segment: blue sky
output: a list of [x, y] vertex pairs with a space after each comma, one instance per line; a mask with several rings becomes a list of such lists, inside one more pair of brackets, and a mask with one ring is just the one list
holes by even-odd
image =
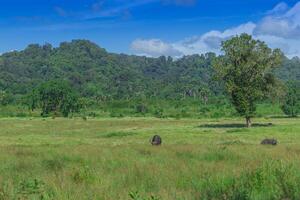
[[64, 1], [54, 0], [1, 0], [0, 15], [0, 52], [23, 49], [30, 43], [50, 43], [56, 46], [63, 41], [69, 41], [73, 39], [89, 39], [112, 52], [154, 56], [154, 57], [162, 55], [179, 56], [196, 53], [204, 53], [208, 51], [219, 53], [219, 43], [233, 35], [245, 32], [251, 34], [256, 38], [266, 41], [272, 47], [281, 48], [290, 57], [300, 55], [300, 1], [296, 0], [281, 1], [275, 0], [84, 0], [68, 0]]

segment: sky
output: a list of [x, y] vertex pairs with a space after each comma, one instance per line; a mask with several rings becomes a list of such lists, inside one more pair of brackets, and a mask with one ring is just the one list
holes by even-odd
[[219, 54], [221, 42], [233, 36], [243, 33], [251, 34], [256, 39], [264, 40], [271, 48], [280, 48], [289, 57], [300, 56], [300, 0], [170, 0], [46, 0], [0, 0], [0, 53], [23, 49], [29, 44], [36, 43], [40, 44], [49, 43], [57, 47], [60, 42], [76, 39], [88, 39], [111, 52], [151, 56], [156, 57], [163, 55], [177, 57], [198, 53], [214, 52]]

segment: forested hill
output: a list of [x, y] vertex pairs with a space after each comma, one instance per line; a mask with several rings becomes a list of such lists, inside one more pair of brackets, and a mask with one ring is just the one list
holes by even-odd
[[[0, 91], [3, 90], [13, 94], [23, 95], [29, 92], [36, 86], [45, 81], [56, 79], [63, 79], [67, 80], [84, 96], [90, 97], [105, 98], [126, 99], [138, 97], [147, 97], [178, 98], [188, 96], [199, 96], [209, 92], [214, 93], [221, 93], [222, 89], [212, 78], [213, 72], [212, 67], [212, 61], [216, 55], [212, 53], [208, 53], [204, 55], [197, 55], [187, 56], [177, 60], [174, 60], [170, 57], [151, 58], [109, 53], [104, 49], [89, 41], [85, 40], [74, 40], [71, 42], [62, 42], [59, 47], [54, 48], [49, 44], [41, 46], [36, 44], [30, 45], [23, 51], [16, 51], [4, 54], [0, 56]], [[285, 59], [282, 67], [276, 72], [281, 79], [288, 80], [292, 79], [300, 81], [300, 61], [298, 57], [293, 59]]]

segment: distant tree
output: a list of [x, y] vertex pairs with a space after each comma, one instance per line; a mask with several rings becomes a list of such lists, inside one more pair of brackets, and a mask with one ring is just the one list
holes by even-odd
[[6, 101], [5, 98], [6, 100], [6, 93], [4, 91], [0, 91], [0, 105], [4, 105]]
[[200, 96], [205, 105], [207, 104], [210, 93], [210, 89], [209, 91], [208, 87], [204, 86], [203, 87], [199, 89]]
[[287, 115], [291, 117], [297, 117], [297, 116], [300, 112], [300, 82], [292, 82], [292, 81], [287, 83], [287, 90], [282, 107], [283, 112]]
[[0, 91], [0, 105], [5, 105], [3, 106], [10, 104], [12, 101], [13, 100], [12, 95], [4, 91]]
[[219, 57], [214, 63], [214, 67], [217, 77], [225, 83], [225, 88], [230, 97], [232, 103], [239, 114], [246, 118], [246, 123], [247, 127], [251, 127], [251, 119], [255, 114], [257, 101], [266, 96], [266, 94], [275, 89], [276, 83], [277, 81], [272, 72], [273, 69], [281, 64], [282, 54], [279, 49], [271, 50], [265, 43], [258, 40], [254, 40], [250, 35], [242, 34], [242, 35], [234, 37], [222, 43], [222, 50], [225, 54]]
[[33, 92], [31, 104], [33, 109], [34, 108], [39, 104], [42, 110], [41, 116], [46, 116], [50, 114], [50, 113], [54, 113], [55, 114], [59, 112], [65, 117], [66, 117], [71, 113], [79, 111], [80, 107], [79, 99], [77, 94], [70, 86], [67, 82], [63, 81], [50, 81], [39, 85], [41, 86], [37, 88], [37, 90]]
[[275, 70], [276, 73], [281, 79], [286, 80], [300, 80], [300, 59], [299, 57], [295, 57], [291, 59], [284, 57], [283, 60], [282, 67]]
[[37, 108], [39, 107], [39, 100], [38, 89], [35, 89], [33, 90], [22, 99], [24, 104], [28, 106], [31, 111], [33, 111]]

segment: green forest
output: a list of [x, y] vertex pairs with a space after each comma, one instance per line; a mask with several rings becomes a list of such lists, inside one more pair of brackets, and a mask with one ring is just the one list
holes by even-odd
[[[165, 57], [153, 58], [110, 53], [104, 49], [89, 41], [85, 40], [72, 40], [74, 41], [61, 43], [59, 47], [55, 48], [48, 44], [43, 45], [33, 44], [21, 51], [15, 51], [4, 54], [0, 56], [0, 90], [18, 96], [26, 95], [43, 82], [56, 79], [63, 79], [68, 81], [75, 90], [79, 92], [81, 96], [98, 99], [132, 99], [141, 98], [182, 99], [189, 97], [201, 98], [204, 94], [219, 95], [223, 93], [222, 85], [213, 80], [214, 72], [212, 66], [212, 61], [217, 56], [213, 53], [208, 53], [204, 55], [197, 55], [185, 56], [179, 59], [173, 59], [170, 57]], [[277, 76], [284, 81], [289, 80], [300, 80], [300, 59], [296, 57], [291, 59], [285, 58], [281, 67], [273, 71]]]
[[[203, 55], [191, 55], [176, 59], [171, 57], [150, 58], [150, 57], [130, 55], [110, 53], [89, 40], [74, 40], [70, 42], [62, 42], [58, 47], [54, 47], [50, 44], [41, 45], [37, 44], [31, 44], [23, 50], [5, 53], [0, 56], [0, 101], [2, 105], [1, 116], [19, 116], [28, 115], [28, 109], [34, 110], [39, 107], [32, 97], [35, 90], [48, 82], [55, 81], [63, 81], [74, 93], [80, 100], [81, 104], [74, 109], [85, 107], [84, 115], [97, 116], [99, 112], [104, 116], [120, 117], [130, 115], [148, 115], [159, 117], [218, 117], [235, 115], [235, 111], [229, 103], [222, 80], [216, 79], [216, 73], [213, 67], [213, 63], [219, 56], [213, 53], [207, 53]], [[297, 57], [290, 59], [284, 56], [279, 67], [272, 69], [271, 73], [281, 80], [282, 86], [286, 82], [300, 81], [300, 59]], [[280, 99], [287, 91], [284, 85], [280, 91], [276, 91], [272, 98], [262, 98], [260, 103], [267, 103], [272, 101], [272, 108], [264, 107], [260, 114], [279, 114]], [[46, 111], [41, 114], [49, 113]]]

